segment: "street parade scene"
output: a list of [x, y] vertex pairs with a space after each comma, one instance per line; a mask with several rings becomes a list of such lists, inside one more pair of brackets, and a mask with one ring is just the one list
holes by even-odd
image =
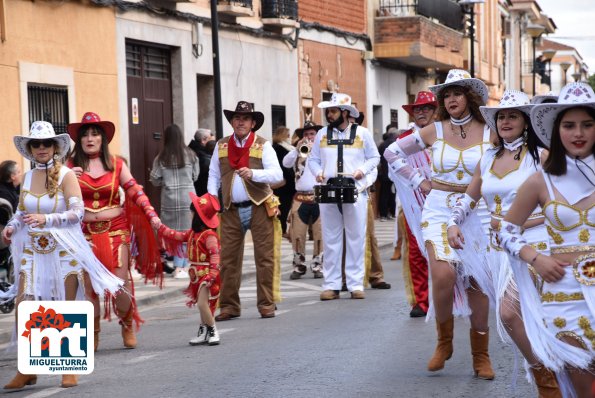
[[0, 341], [0, 393], [13, 397], [87, 396], [170, 397], [595, 397], [595, 73], [595, 38], [588, 26], [595, 18], [595, 5], [586, 0], [365, 0], [119, 0], [47, 1], [1, 0], [0, 5], [0, 79], [3, 91], [0, 119]]

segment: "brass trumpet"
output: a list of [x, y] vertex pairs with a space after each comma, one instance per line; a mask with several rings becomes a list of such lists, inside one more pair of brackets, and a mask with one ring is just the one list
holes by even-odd
[[308, 140], [308, 141], [303, 142], [302, 144], [297, 147], [300, 157], [304, 158], [308, 156], [311, 150], [313, 142]]

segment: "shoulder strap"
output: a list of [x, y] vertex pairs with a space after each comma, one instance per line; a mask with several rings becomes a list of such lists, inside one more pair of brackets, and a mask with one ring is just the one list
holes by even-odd
[[436, 139], [438, 140], [442, 140], [443, 138], [443, 130], [441, 121], [436, 121], [438, 122], [434, 122], [436, 133]]
[[486, 123], [484, 126], [483, 142], [485, 143], [490, 142], [490, 139], [491, 131], [488, 125]]
[[551, 201], [554, 201], [555, 199], [555, 195], [553, 189], [553, 188], [549, 175], [542, 169], [541, 168], [541, 172], [543, 176], [548, 192]]
[[29, 171], [24, 174], [24, 179], [22, 185], [22, 189], [25, 190], [30, 190], [32, 174], [32, 170]]

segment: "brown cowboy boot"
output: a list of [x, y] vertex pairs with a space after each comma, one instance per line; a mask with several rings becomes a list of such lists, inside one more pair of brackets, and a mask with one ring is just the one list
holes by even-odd
[[99, 343], [99, 334], [101, 329], [100, 328], [100, 316], [95, 316], [94, 319], [94, 351], [97, 352]]
[[63, 374], [62, 379], [61, 387], [66, 388], [73, 387], [78, 385], [78, 375], [64, 375]]
[[20, 373], [18, 370], [16, 375], [9, 383], [4, 386], [4, 389], [21, 389], [28, 385], [35, 385], [37, 381], [37, 375], [27, 375]]
[[133, 306], [131, 305], [128, 311], [125, 316], [121, 316], [119, 311], [121, 330], [123, 341], [124, 346], [131, 349], [135, 348], [137, 344], [137, 341], [134, 329], [133, 322]]
[[433, 356], [428, 363], [428, 371], [437, 371], [444, 368], [445, 361], [451, 358], [453, 352], [453, 348], [452, 344], [454, 324], [454, 318], [453, 317], [442, 323], [436, 321], [438, 336], [438, 342]]
[[494, 372], [492, 368], [488, 352], [489, 335], [489, 331], [487, 331], [483, 334], [470, 328], [470, 336], [471, 348], [473, 359], [473, 369], [477, 378], [488, 380], [493, 380], [495, 376]]
[[531, 368], [532, 373], [534, 377], [535, 382], [538, 389], [539, 398], [563, 398], [561, 393], [555, 376], [552, 371], [548, 369], [544, 366], [540, 364], [540, 365]]

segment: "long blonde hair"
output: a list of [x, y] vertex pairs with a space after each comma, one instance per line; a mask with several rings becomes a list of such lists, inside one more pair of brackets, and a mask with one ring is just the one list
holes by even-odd
[[52, 198], [55, 196], [58, 191], [59, 187], [59, 180], [60, 170], [63, 164], [56, 158], [54, 161], [54, 166], [48, 170], [47, 189], [49, 197]]

